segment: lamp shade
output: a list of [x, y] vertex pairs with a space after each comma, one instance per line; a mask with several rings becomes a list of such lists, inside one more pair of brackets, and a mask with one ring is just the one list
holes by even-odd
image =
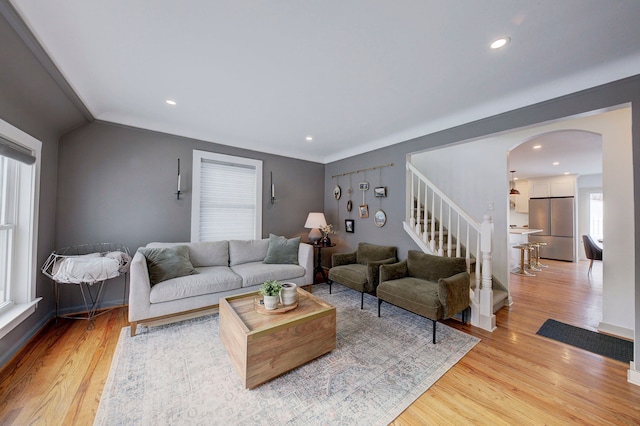
[[310, 212], [308, 215], [307, 219], [304, 226], [306, 228], [318, 228], [321, 226], [325, 226], [327, 225], [324, 213], [318, 212]]

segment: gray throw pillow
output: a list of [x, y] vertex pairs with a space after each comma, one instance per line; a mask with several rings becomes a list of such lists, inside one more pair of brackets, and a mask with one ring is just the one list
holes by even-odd
[[270, 234], [267, 254], [263, 262], [266, 264], [298, 264], [298, 254], [300, 241], [301, 237], [296, 237], [291, 239], [287, 239], [282, 236], [278, 236]]
[[194, 268], [189, 259], [189, 250], [187, 246], [173, 246], [175, 247], [157, 248], [140, 248], [138, 249], [145, 257], [147, 264], [151, 287], [158, 283], [169, 279], [198, 273]]

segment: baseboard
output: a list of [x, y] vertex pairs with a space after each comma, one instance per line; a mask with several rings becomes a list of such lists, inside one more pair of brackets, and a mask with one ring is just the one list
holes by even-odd
[[597, 330], [603, 333], [612, 335], [623, 338], [629, 340], [634, 341], [635, 336], [634, 335], [634, 330], [602, 322], [598, 324]]
[[628, 371], [628, 382], [632, 383], [632, 384], [640, 386], [640, 371], [636, 370], [635, 368], [635, 364], [632, 360], [630, 363], [630, 368]]

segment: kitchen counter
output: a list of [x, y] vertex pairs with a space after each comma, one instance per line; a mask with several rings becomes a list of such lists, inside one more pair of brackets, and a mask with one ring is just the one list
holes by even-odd
[[509, 228], [509, 233], [511, 234], [515, 234], [526, 235], [535, 233], [542, 232], [542, 229], [524, 228]]

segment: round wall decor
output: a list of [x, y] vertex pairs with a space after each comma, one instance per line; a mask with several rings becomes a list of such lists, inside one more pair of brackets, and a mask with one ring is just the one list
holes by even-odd
[[375, 212], [374, 217], [374, 222], [377, 227], [381, 227], [385, 225], [386, 221], [386, 215], [384, 211], [380, 209]]
[[336, 185], [334, 189], [334, 197], [337, 201], [338, 200], [341, 198], [341, 189], [339, 185]]
[[352, 202], [353, 201], [349, 200], [347, 202], [347, 211], [350, 212], [351, 212], [352, 208]]

